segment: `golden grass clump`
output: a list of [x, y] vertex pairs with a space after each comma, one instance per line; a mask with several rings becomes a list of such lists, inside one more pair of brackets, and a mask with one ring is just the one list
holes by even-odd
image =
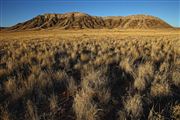
[[176, 71], [174, 73], [173, 71], [172, 79], [173, 83], [177, 86], [180, 86], [180, 72]]
[[86, 76], [85, 76], [83, 81], [82, 82], [82, 90], [77, 93], [75, 97], [74, 104], [74, 109], [78, 120], [81, 119], [90, 120], [94, 120], [98, 118], [98, 111], [100, 111], [100, 105], [99, 108], [97, 106], [99, 105], [96, 105], [96, 101], [93, 100], [93, 98], [97, 97], [97, 98], [101, 104], [107, 104], [110, 99], [110, 92], [108, 91], [107, 84], [108, 80], [104, 77], [103, 78], [102, 74], [103, 76], [102, 71], [97, 71], [93, 70]]
[[17, 90], [17, 88], [16, 81], [14, 79], [10, 79], [4, 83], [4, 87], [5, 91], [9, 94], [13, 94], [11, 95], [16, 94]]
[[56, 110], [58, 107], [58, 100], [56, 99], [58, 99], [56, 95], [53, 94], [53, 96], [52, 94], [49, 100], [49, 107], [52, 112]]
[[171, 94], [171, 90], [169, 84], [167, 82], [164, 82], [160, 83], [156, 83], [152, 84], [150, 94], [152, 94], [150, 95], [154, 97], [169, 96]]
[[32, 120], [38, 120], [39, 118], [36, 105], [34, 105], [32, 101], [28, 100], [26, 106], [27, 107], [26, 110], [27, 108], [26, 113], [27, 118], [25, 119]]
[[99, 100], [100, 98], [101, 102], [106, 103], [109, 101], [111, 95], [110, 94], [108, 87], [108, 82], [109, 82], [107, 78], [103, 73], [103, 71], [106, 71], [106, 68], [104, 67], [100, 68], [104, 70], [97, 71], [93, 70], [92, 71], [92, 72], [87, 75], [84, 79], [85, 79], [82, 83], [82, 88], [89, 91], [93, 91], [91, 92], [97, 95], [96, 96], [98, 97]]
[[124, 58], [120, 63], [120, 67], [125, 70], [125, 71], [129, 73], [133, 73], [133, 68], [131, 62], [129, 58]]
[[148, 120], [165, 120], [165, 117], [160, 113], [155, 111], [154, 108], [153, 106], [149, 113], [148, 118]]
[[152, 78], [154, 74], [154, 69], [152, 64], [148, 62], [144, 64], [143, 64], [138, 67], [138, 77], [146, 79], [146, 81], [150, 81]]
[[90, 59], [90, 55], [82, 53], [80, 57], [80, 59], [82, 62], [86, 62]]
[[138, 74], [134, 82], [134, 87], [140, 91], [144, 91], [149, 84], [151, 83], [154, 73], [154, 69], [151, 63], [147, 63], [140, 65], [138, 68]]
[[67, 87], [68, 91], [71, 96], [75, 96], [78, 89], [77, 83], [76, 83], [74, 79], [70, 78], [69, 80], [68, 78]]
[[0, 77], [6, 74], [6, 70], [4, 69], [0, 69]]
[[0, 113], [1, 111], [0, 118], [2, 120], [11, 120], [11, 118], [9, 112], [6, 110], [8, 109], [0, 108]]
[[179, 119], [180, 117], [180, 104], [178, 104], [172, 107], [172, 114], [174, 119]]
[[146, 83], [145, 79], [141, 78], [136, 78], [134, 82], [134, 87], [140, 91], [144, 91], [146, 88], [147, 83]]
[[141, 96], [137, 94], [133, 96], [131, 96], [125, 101], [124, 105], [126, 112], [127, 110], [128, 115], [132, 116], [130, 117], [133, 118], [135, 119], [136, 118], [142, 117], [141, 116], [143, 112], [143, 107], [142, 96]]
[[82, 90], [83, 91], [81, 91], [77, 94], [76, 95], [74, 99], [74, 105], [73, 105], [75, 113], [76, 113], [77, 120], [83, 120], [81, 119], [88, 120], [96, 120], [98, 111], [97, 106], [92, 102], [92, 98], [91, 94], [93, 93], [89, 93]]

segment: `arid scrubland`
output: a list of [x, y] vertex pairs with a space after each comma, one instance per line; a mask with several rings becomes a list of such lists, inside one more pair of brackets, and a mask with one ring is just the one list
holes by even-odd
[[1, 33], [0, 48], [0, 119], [5, 120], [76, 120], [124, 120], [128, 119], [135, 120], [139, 119], [158, 120], [167, 120], [171, 119], [178, 120], [180, 117], [180, 35], [171, 33], [159, 35], [160, 31], [147, 32], [143, 35], [139, 34], [129, 35], [122, 31], [118, 33], [118, 31], [113, 34], [103, 33], [97, 32], [95, 37], [90, 31], [89, 35], [84, 32], [79, 32], [76, 37], [75, 33], [70, 34], [52, 33], [50, 38], [46, 35], [35, 34], [31, 37], [26, 34], [20, 33], [5, 34]]

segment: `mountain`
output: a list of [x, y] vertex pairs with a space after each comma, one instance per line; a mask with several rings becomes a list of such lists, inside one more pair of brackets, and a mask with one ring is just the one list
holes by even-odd
[[8, 27], [0, 27], [0, 30], [6, 29]]
[[172, 28], [172, 26], [160, 19], [156, 17], [145, 15], [141, 15], [121, 16], [112, 16], [104, 17], [92, 16], [84, 13], [76, 12], [70, 12], [72, 13], [58, 14], [47, 14], [39, 15], [30, 20], [26, 21], [27, 22], [20, 23], [8, 28], [8, 30], [33, 30], [53, 28], [68, 29], [84, 29], [88, 28], [91, 29], [110, 28], [116, 28], [135, 29], [145, 29], [164, 28]]

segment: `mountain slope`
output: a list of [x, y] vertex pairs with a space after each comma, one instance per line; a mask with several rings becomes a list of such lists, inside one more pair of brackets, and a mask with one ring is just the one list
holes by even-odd
[[172, 26], [171, 26], [162, 20], [156, 17], [144, 15], [135, 15], [123, 17], [117, 16], [103, 17], [91, 16], [87, 14], [83, 13], [75, 12], [70, 12], [72, 13], [58, 14], [45, 14], [37, 16], [32, 19], [27, 21], [8, 28], [10, 30], [23, 30], [42, 29], [54, 28], [69, 29], [83, 29], [87, 28], [91, 29], [104, 28], [120, 28], [133, 29], [135, 28], [140, 29], [165, 28], [172, 28]]
[[104, 17], [104, 19], [106, 23], [107, 27], [116, 28], [116, 27], [123, 28], [140, 28], [138, 29], [143, 28], [169, 28], [173, 27], [171, 26], [162, 20], [156, 17], [145, 15], [130, 15], [132, 16], [118, 17]]

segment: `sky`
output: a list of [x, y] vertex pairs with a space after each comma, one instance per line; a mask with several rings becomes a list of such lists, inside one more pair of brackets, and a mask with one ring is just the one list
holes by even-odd
[[0, 26], [3, 27], [8, 27], [16, 24], [30, 19], [38, 15], [46, 13], [56, 13], [77, 12], [81, 12], [97, 16], [124, 16], [137, 14], [141, 14], [152, 15], [160, 18], [167, 22], [171, 25], [175, 27], [180, 27], [180, 0], [0, 0]]

